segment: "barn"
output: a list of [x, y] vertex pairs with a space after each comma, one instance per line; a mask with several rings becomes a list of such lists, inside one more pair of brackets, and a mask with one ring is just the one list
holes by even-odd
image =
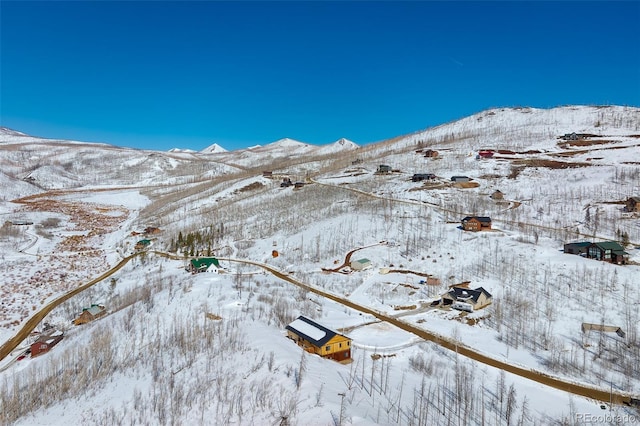
[[350, 353], [351, 349], [351, 339], [321, 325], [309, 318], [304, 316], [300, 316], [286, 327], [287, 336], [295, 342], [307, 352], [318, 355], [324, 358], [331, 359], [341, 362], [348, 361], [351, 359]]

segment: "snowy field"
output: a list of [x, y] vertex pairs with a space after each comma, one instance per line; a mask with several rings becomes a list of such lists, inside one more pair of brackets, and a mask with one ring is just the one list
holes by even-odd
[[[2, 255], [0, 342], [10, 339], [31, 314], [58, 296], [104, 272], [131, 253], [144, 227], [159, 226], [163, 232], [150, 238], [149, 253], [135, 257], [113, 275], [56, 308], [45, 321], [65, 331], [65, 338], [47, 355], [15, 361], [18, 351], [0, 362], [0, 411], [6, 424], [290, 424], [311, 425], [580, 424], [591, 418], [615, 424], [640, 420], [637, 409], [573, 395], [477, 362], [373, 317], [300, 288], [255, 266], [223, 259], [249, 260], [273, 267], [303, 283], [472, 348], [495, 359], [563, 379], [637, 397], [640, 393], [640, 345], [638, 341], [640, 254], [640, 215], [623, 211], [626, 198], [640, 195], [640, 111], [632, 108], [569, 107], [550, 110], [516, 109], [494, 110], [391, 141], [360, 148], [347, 144], [343, 156], [335, 145], [308, 159], [302, 156], [257, 165], [253, 172], [234, 172], [247, 154], [220, 151], [202, 156], [225, 158], [213, 166], [186, 159], [195, 153], [176, 153], [164, 162], [162, 152], [135, 163], [145, 187], [118, 175], [97, 184], [69, 165], [59, 185], [50, 174], [52, 191], [19, 202], [0, 202], [0, 213], [5, 220], [33, 222], [28, 225], [5, 225], [0, 240]], [[353, 338], [352, 363], [345, 365], [305, 353], [286, 337], [284, 328], [300, 314]], [[562, 253], [564, 242], [626, 240], [629, 265], [615, 265]], [[431, 306], [451, 285], [467, 282], [492, 294], [493, 304], [472, 313]], [[192, 275], [185, 270], [186, 258], [199, 252], [220, 257], [222, 270]], [[91, 303], [104, 303], [109, 314], [84, 326], [71, 326], [71, 319]], [[257, 150], [274, 161], [293, 148], [298, 153], [309, 150], [295, 141], [285, 140]], [[302, 189], [280, 188], [280, 180], [261, 176], [271, 164], [277, 176], [290, 174], [310, 178]], [[468, 215], [491, 216], [492, 231], [463, 232], [459, 220]], [[347, 253], [357, 249], [351, 259], [369, 258], [373, 267], [362, 271], [325, 272], [342, 264]], [[580, 330], [583, 322], [619, 326], [627, 336]], [[594, 134], [578, 146], [558, 137], [572, 132]], [[478, 186], [464, 188], [451, 184], [450, 176], [469, 175]], [[413, 173], [435, 173], [435, 181], [411, 182]], [[426, 158], [415, 151], [425, 146], [440, 151], [437, 158]], [[479, 149], [503, 150], [493, 158], [476, 159]], [[5, 163], [19, 157], [15, 148], [3, 152]], [[376, 174], [379, 164], [391, 165], [393, 173]], [[489, 198], [497, 188], [505, 195], [501, 201]], [[177, 260], [159, 256], [152, 251], [175, 253]], [[439, 279], [440, 285], [426, 285], [426, 275]], [[83, 185], [67, 189], [70, 179]], [[6, 136], [13, 145], [21, 137]]]

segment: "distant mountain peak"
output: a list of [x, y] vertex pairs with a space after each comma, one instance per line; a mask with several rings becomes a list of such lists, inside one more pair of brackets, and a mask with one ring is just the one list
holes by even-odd
[[9, 127], [0, 126], [0, 134], [6, 135], [17, 136], [28, 136], [27, 134], [8, 128]]
[[297, 147], [306, 145], [308, 145], [304, 143], [290, 138], [282, 138], [268, 145], [282, 147]]
[[219, 153], [228, 152], [227, 150], [216, 143], [215, 143], [199, 151], [202, 153]]
[[357, 148], [358, 146], [356, 143], [348, 139], [344, 138], [340, 138], [332, 145], [335, 145], [340, 146], [346, 148]]

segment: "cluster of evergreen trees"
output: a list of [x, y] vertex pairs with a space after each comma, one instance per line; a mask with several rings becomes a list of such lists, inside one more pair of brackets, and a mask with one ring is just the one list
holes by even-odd
[[224, 223], [217, 225], [210, 225], [202, 231], [190, 231], [185, 235], [180, 231], [177, 237], [171, 239], [169, 251], [176, 253], [180, 252], [187, 256], [196, 256], [201, 255], [208, 256], [212, 256], [212, 245], [217, 243], [223, 239], [225, 235]]

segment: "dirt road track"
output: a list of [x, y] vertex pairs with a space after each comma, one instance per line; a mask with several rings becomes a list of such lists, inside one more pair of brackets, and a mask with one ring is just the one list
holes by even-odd
[[537, 371], [518, 366], [502, 361], [481, 353], [468, 346], [419, 328], [393, 317], [352, 302], [347, 299], [323, 291], [305, 284], [286, 274], [270, 266], [256, 262], [229, 258], [219, 258], [219, 260], [255, 265], [268, 271], [275, 276], [297, 286], [348, 307], [370, 315], [424, 339], [435, 343], [458, 354], [527, 379], [570, 393], [594, 399], [599, 401], [630, 405], [633, 403], [638, 404], [638, 397], [627, 394], [597, 388], [582, 384], [572, 382]]
[[0, 348], [0, 361], [9, 355], [22, 341], [24, 341], [43, 319], [48, 314], [56, 307], [67, 300], [108, 277], [119, 270], [133, 258], [141, 253], [137, 253], [124, 258], [114, 267], [96, 278], [57, 298], [47, 304], [26, 321], [22, 328], [16, 335], [5, 342]]
[[[443, 207], [438, 204], [422, 201], [406, 199], [400, 199], [382, 196], [368, 192], [353, 188], [320, 182], [310, 179], [312, 183], [327, 187], [354, 192], [369, 197], [398, 203], [422, 206], [428, 206], [440, 211], [456, 214], [461, 217], [474, 215], [472, 213], [466, 213]], [[522, 227], [526, 227], [554, 231], [559, 231], [563, 230], [553, 227], [530, 223], [492, 217], [493, 222], [509, 224], [515, 226]], [[597, 240], [609, 240], [609, 238], [582, 233], [577, 232], [573, 232], [572, 235]], [[631, 245], [638, 246], [640, 245], [638, 242], [630, 242]], [[518, 207], [522, 204], [520, 203], [512, 208]]]
[[[284, 273], [268, 265], [252, 261], [227, 258], [218, 258], [220, 260], [257, 266], [269, 272], [276, 277], [316, 294], [358, 311], [366, 313], [426, 340], [431, 341], [458, 354], [475, 360], [482, 363], [566, 392], [605, 402], [611, 402], [617, 404], [640, 405], [640, 397], [618, 392], [614, 392], [564, 380], [541, 372], [510, 364], [483, 354], [465, 345], [428, 331], [418, 328], [396, 318], [355, 303], [349, 300], [307, 285]], [[136, 253], [121, 260], [116, 266], [85, 284], [53, 300], [30, 318], [26, 322], [16, 335], [4, 343], [0, 348], [0, 361], [9, 355], [29, 334], [43, 319], [51, 311], [60, 304], [110, 276], [119, 270], [135, 257], [145, 253], [151, 253], [178, 261], [184, 258], [165, 253], [153, 251]]]

